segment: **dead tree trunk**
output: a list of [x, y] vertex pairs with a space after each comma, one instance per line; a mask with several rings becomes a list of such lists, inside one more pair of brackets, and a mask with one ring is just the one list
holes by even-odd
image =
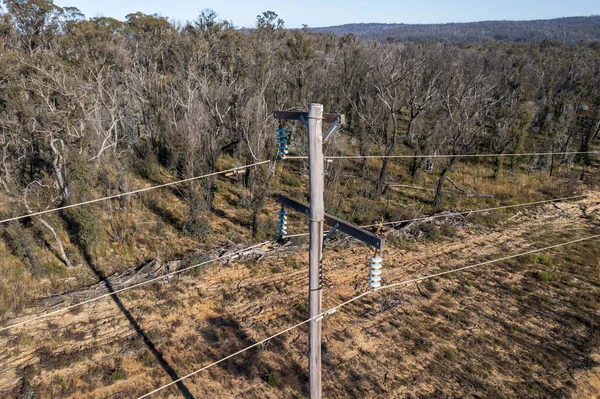
[[377, 185], [377, 198], [381, 197], [384, 188], [385, 180], [387, 172], [388, 164], [390, 160], [388, 157], [392, 155], [394, 151], [397, 144], [397, 120], [393, 106], [392, 108], [391, 106], [390, 111], [392, 122], [392, 126], [393, 132], [391, 142], [385, 154], [386, 158], [383, 158], [382, 167], [381, 167]]
[[446, 179], [446, 175], [449, 169], [450, 168], [446, 167], [442, 171], [439, 176], [438, 183], [437, 183], [435, 195], [433, 203], [433, 207], [438, 207], [441, 203], [441, 201], [443, 193], [443, 184]]
[[551, 177], [553, 176], [554, 168], [554, 146], [553, 144], [552, 149], [551, 160], [549, 172], [549, 176]]
[[417, 157], [418, 153], [419, 152], [415, 151], [410, 170], [410, 175], [413, 179], [417, 177], [417, 173], [421, 163], [421, 158]]
[[434, 199], [433, 203], [433, 207], [437, 207], [441, 205], [441, 202], [443, 194], [443, 186], [445, 179], [446, 181], [446, 176], [448, 172], [456, 161], [458, 159], [455, 157], [451, 157], [445, 166], [440, 173], [437, 185]]
[[61, 240], [53, 227], [46, 221], [43, 218], [39, 217], [40, 222], [51, 232], [56, 242], [59, 249], [60, 254], [67, 267], [72, 268], [73, 266], [65, 251], [63, 244]]
[[[60, 254], [64, 263], [70, 268], [73, 267], [71, 262], [67, 255], [63, 244], [56, 231], [52, 226], [52, 225], [45, 220], [40, 216], [38, 216], [39, 221], [50, 231], [54, 238], [59, 249]], [[24, 192], [23, 201], [26, 209], [28, 213], [33, 213], [28, 203], [27, 198], [27, 192], [30, 185], [35, 183], [42, 187], [46, 187], [37, 181], [35, 181], [29, 184]]]
[[[50, 146], [55, 156], [53, 162], [53, 168], [58, 185], [61, 191], [64, 203], [68, 200], [69, 193], [67, 184], [62, 171], [62, 167], [63, 157], [62, 153], [58, 151], [55, 145], [56, 140], [50, 140]], [[62, 141], [59, 142], [64, 146]]]

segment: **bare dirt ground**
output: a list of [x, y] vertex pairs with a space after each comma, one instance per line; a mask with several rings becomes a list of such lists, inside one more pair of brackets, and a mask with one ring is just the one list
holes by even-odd
[[[587, 398], [598, 397], [600, 388], [600, 242], [596, 240], [499, 263], [397, 289], [374, 293], [324, 319], [323, 355], [324, 398], [433, 398], [452, 397], [491, 398], [558, 397]], [[165, 283], [157, 283], [57, 315], [0, 333], [0, 397], [37, 398], [134, 398], [306, 318], [307, 254], [302, 247], [269, 255], [258, 262], [252, 259], [219, 264]], [[466, 219], [458, 229], [436, 239], [412, 241], [390, 238], [384, 257], [384, 283], [392, 283], [599, 233], [600, 193], [593, 192], [584, 200], [544, 205], [514, 213], [500, 223], [485, 227], [484, 219]], [[238, 398], [280, 398], [303, 397], [307, 383], [306, 358], [306, 327], [302, 327], [159, 393], [154, 397]], [[371, 251], [353, 241], [331, 243], [324, 256], [324, 308], [331, 307], [368, 289], [368, 261]], [[32, 314], [46, 310], [41, 307], [27, 310]]]

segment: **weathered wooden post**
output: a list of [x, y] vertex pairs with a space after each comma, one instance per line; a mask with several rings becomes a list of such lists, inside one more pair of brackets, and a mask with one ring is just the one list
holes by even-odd
[[[309, 282], [309, 317], [313, 318], [319, 315], [322, 310], [322, 257], [324, 212], [324, 165], [322, 148], [323, 144], [322, 122], [323, 114], [323, 104], [310, 104], [308, 112], [308, 137], [310, 204]], [[309, 357], [309, 387], [311, 399], [321, 399], [321, 349], [322, 321], [313, 319], [309, 325], [309, 343], [308, 347]]]

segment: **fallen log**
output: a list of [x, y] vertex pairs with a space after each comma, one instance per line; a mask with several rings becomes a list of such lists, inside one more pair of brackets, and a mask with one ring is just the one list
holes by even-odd
[[[494, 198], [494, 194], [481, 194], [465, 192], [464, 191], [442, 190], [442, 193], [447, 194], [457, 194], [469, 197], [490, 198]], [[388, 187], [393, 188], [407, 188], [416, 190], [431, 191], [435, 191], [435, 189], [431, 188], [422, 187], [406, 185], [398, 184], [388, 184]]]

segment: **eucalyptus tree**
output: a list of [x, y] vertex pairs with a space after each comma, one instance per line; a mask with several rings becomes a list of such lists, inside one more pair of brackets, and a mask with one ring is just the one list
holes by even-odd
[[434, 208], [441, 204], [443, 185], [448, 173], [462, 155], [471, 154], [484, 140], [487, 133], [486, 126], [490, 108], [493, 104], [492, 92], [494, 88], [494, 82], [491, 77], [487, 75], [482, 57], [476, 50], [465, 50], [459, 55], [455, 53], [455, 48], [445, 48], [447, 58], [452, 60], [445, 69], [441, 79], [439, 102], [440, 112], [440, 117], [436, 126], [433, 140], [440, 153], [450, 155], [443, 159], [438, 178], [433, 204]]
[[284, 58], [291, 64], [295, 70], [296, 78], [297, 101], [302, 103], [305, 84], [305, 78], [307, 71], [310, 66], [311, 62], [315, 56], [315, 51], [313, 47], [311, 38], [304, 32], [299, 30], [295, 30], [291, 34], [292, 37], [287, 40], [286, 44], [287, 50], [283, 54]]
[[14, 27], [23, 41], [24, 46], [31, 55], [37, 48], [46, 44], [52, 38], [53, 34], [59, 31], [64, 9], [54, 4], [53, 0], [2, 0], [11, 19]]
[[[400, 127], [403, 105], [408, 102], [406, 92], [402, 89], [402, 85], [417, 68], [417, 63], [413, 62], [410, 45], [396, 45], [394, 46], [385, 46], [380, 49], [374, 70], [372, 83], [377, 102], [385, 109], [385, 116], [379, 116], [380, 120], [376, 122], [379, 126], [375, 135], [378, 146], [384, 156], [378, 178], [376, 192], [379, 197], [383, 192], [389, 161], [399, 142]], [[415, 115], [411, 113], [408, 131], [410, 131]], [[413, 108], [411, 112], [420, 112]]]
[[408, 59], [411, 64], [408, 70], [408, 76], [400, 84], [401, 88], [405, 94], [403, 107], [407, 126], [404, 136], [404, 142], [412, 151], [415, 156], [412, 161], [410, 171], [412, 178], [416, 177], [417, 171], [423, 158], [417, 156], [428, 150], [433, 132], [427, 121], [423, 121], [429, 109], [437, 100], [439, 88], [439, 80], [441, 73], [438, 66], [444, 62], [440, 57], [439, 44], [417, 44], [409, 47]]
[[[494, 48], [487, 54], [488, 75], [493, 76], [495, 84], [491, 94], [493, 103], [489, 110], [487, 123], [488, 134], [481, 148], [483, 152], [501, 155], [508, 151], [515, 153], [520, 152], [527, 139], [532, 122], [533, 116], [536, 110], [535, 103], [530, 100], [532, 93], [531, 82], [528, 82], [530, 70], [530, 65], [523, 54], [508, 54], [504, 48]], [[502, 164], [502, 157], [495, 157], [492, 178], [498, 177]], [[514, 166], [515, 159], [510, 159]]]

